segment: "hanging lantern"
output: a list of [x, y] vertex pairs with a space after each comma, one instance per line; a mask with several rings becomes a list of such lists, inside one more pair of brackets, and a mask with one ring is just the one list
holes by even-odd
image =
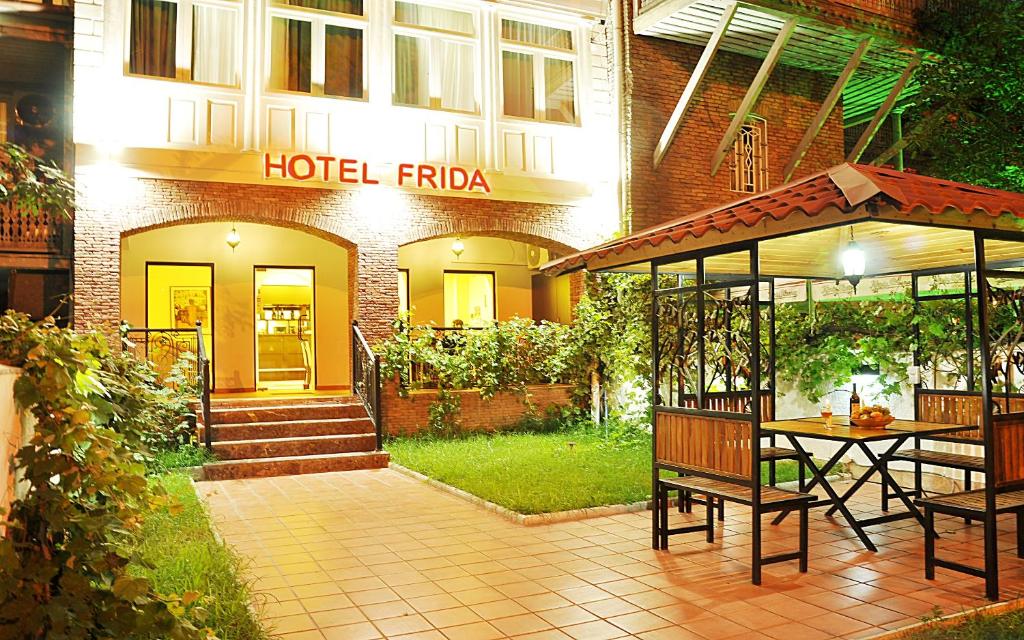
[[864, 251], [854, 239], [852, 227], [850, 233], [850, 239], [843, 252], [841, 257], [845, 277], [853, 286], [855, 293], [858, 285], [865, 273], [866, 267], [866, 257]]
[[233, 224], [231, 231], [227, 234], [226, 238], [226, 242], [233, 252], [240, 243], [241, 239], [240, 235]]
[[465, 249], [465, 245], [461, 239], [457, 237], [453, 243], [452, 242], [451, 250], [455, 257], [459, 258]]

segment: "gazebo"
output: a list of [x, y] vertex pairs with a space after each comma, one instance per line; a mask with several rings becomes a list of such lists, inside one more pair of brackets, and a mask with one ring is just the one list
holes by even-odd
[[[728, 500], [746, 505], [752, 510], [752, 582], [760, 584], [762, 564], [797, 559], [805, 571], [807, 509], [822, 505], [841, 512], [869, 551], [875, 548], [863, 528], [897, 518], [916, 517], [924, 532], [926, 578], [942, 567], [985, 578], [988, 597], [998, 598], [996, 515], [1018, 514], [1018, 554], [1024, 554], [1024, 369], [1024, 196], [872, 166], [843, 164], [766, 192], [685, 216], [608, 243], [554, 260], [542, 268], [550, 274], [578, 270], [650, 273], [652, 290], [653, 432], [652, 545], [665, 550], [669, 535], [700, 530], [714, 536], [713, 506]], [[967, 338], [955, 357], [964, 357], [969, 374], [961, 388], [932, 389], [917, 376], [913, 412], [880, 429], [864, 429], [839, 416], [776, 420], [775, 311], [777, 287], [795, 282], [846, 282], [851, 295], [862, 279], [908, 275], [916, 308], [941, 300], [961, 303]], [[969, 566], [936, 554], [935, 512], [979, 521], [984, 528], [985, 567]], [[762, 556], [762, 514], [775, 511], [777, 524], [790, 511], [802, 512], [800, 551]], [[885, 509], [890, 498], [901, 501], [907, 511], [859, 521], [846, 509], [845, 500], [873, 474], [879, 475]], [[813, 476], [804, 491], [792, 492], [761, 484], [761, 461], [792, 457], [809, 466]], [[830, 486], [823, 472], [855, 445], [870, 459], [869, 471], [841, 496]], [[926, 496], [920, 482], [923, 463], [965, 471], [965, 492]], [[708, 514], [705, 523], [669, 530], [667, 516], [669, 491], [678, 491], [681, 505], [692, 504], [692, 495], [704, 496]], [[816, 466], [802, 443], [808, 438], [833, 441], [841, 450], [824, 465]], [[911, 461], [915, 467], [915, 487], [900, 487], [886, 469], [895, 460]], [[924, 445], [939, 440], [981, 445], [984, 455], [948, 454]], [[970, 491], [971, 471], [984, 477], [984, 489]], [[793, 449], [776, 446], [776, 437], [786, 437]], [[868, 446], [873, 442], [886, 445], [881, 452]], [[920, 365], [919, 351], [908, 365]]]

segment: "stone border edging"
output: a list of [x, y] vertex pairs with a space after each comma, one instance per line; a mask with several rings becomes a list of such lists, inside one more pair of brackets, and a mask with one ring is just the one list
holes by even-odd
[[995, 603], [950, 614], [931, 620], [925, 620], [896, 630], [886, 631], [867, 637], [863, 640], [898, 640], [903, 639], [914, 633], [931, 629], [953, 626], [969, 616], [978, 614], [987, 615], [997, 615], [1019, 609], [1024, 607], [1024, 597], [1013, 600]]
[[[574, 521], [599, 517], [605, 517], [648, 510], [652, 508], [652, 501], [646, 500], [627, 504], [609, 505], [538, 514], [522, 514], [499, 505], [410, 469], [394, 462], [389, 462], [389, 468], [481, 507], [515, 523], [525, 526], [535, 526]], [[785, 489], [797, 489], [798, 481], [789, 481], [775, 486]], [[849, 474], [828, 475], [827, 479], [831, 482], [850, 478]]]

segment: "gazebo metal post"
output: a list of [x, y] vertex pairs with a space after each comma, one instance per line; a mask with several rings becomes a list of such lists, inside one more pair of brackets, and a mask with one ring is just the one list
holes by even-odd
[[[992, 386], [991, 349], [989, 327], [989, 317], [990, 287], [986, 276], [985, 235], [975, 230], [974, 235], [975, 266], [978, 283], [978, 329], [980, 333], [980, 347], [982, 367], [982, 408], [981, 412], [984, 447], [985, 483], [984, 543], [984, 563], [986, 596], [993, 600], [998, 599], [998, 558], [996, 522], [996, 486]], [[934, 574], [934, 566], [926, 568]]]
[[[750, 291], [751, 319], [750, 325], [751, 335], [750, 373], [751, 401], [750, 415], [751, 419], [751, 441], [752, 539], [752, 581], [756, 586], [761, 583], [762, 552], [761, 547], [761, 493], [760, 466], [761, 418], [760, 381], [761, 377], [760, 362], [761, 355], [760, 340], [760, 292], [759, 243], [755, 241], [749, 249], [751, 287]], [[806, 515], [806, 508], [800, 512]], [[806, 531], [802, 527], [801, 534]]]
[[696, 396], [698, 409], [706, 409], [705, 394], [706, 390], [705, 333], [706, 328], [705, 315], [705, 293], [703, 287], [705, 283], [705, 266], [703, 254], [696, 259], [696, 282], [697, 286], [696, 293], [697, 333], [697, 383]]
[[651, 419], [652, 441], [651, 453], [652, 459], [652, 499], [653, 503], [652, 516], [652, 548], [659, 549], [659, 522], [660, 500], [667, 499], [667, 494], [660, 497], [659, 484], [659, 470], [657, 462], [657, 408], [659, 404], [659, 340], [658, 303], [658, 266], [656, 261], [651, 262], [651, 320], [652, 334], [651, 338], [652, 360], [652, 404]]

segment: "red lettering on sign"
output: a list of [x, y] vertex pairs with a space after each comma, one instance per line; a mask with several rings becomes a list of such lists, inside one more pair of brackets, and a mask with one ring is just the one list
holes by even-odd
[[413, 176], [412, 170], [414, 165], [410, 164], [400, 164], [398, 168], [398, 185], [403, 186], [406, 178], [412, 178]]
[[479, 169], [476, 169], [471, 177], [468, 189], [471, 191], [478, 187], [482, 188], [483, 192], [490, 193], [491, 190], [482, 173]]
[[[299, 180], [306, 180], [310, 178], [315, 174], [316, 170], [315, 164], [313, 160], [310, 156], [303, 154], [292, 156], [288, 163], [288, 170], [290, 177]], [[300, 173], [296, 167], [299, 162], [305, 163], [305, 171]]]
[[417, 169], [418, 171], [417, 186], [423, 189], [423, 183], [426, 182], [434, 189], [438, 188], [434, 180], [437, 171], [435, 167], [428, 165], [418, 165]]
[[451, 175], [449, 181], [449, 187], [454, 190], [465, 190], [469, 182], [469, 176], [467, 171], [460, 167], [453, 167], [450, 169]]
[[282, 153], [280, 163], [273, 163], [271, 160], [271, 154], [267, 153], [264, 156], [264, 178], [271, 178], [271, 170], [279, 170], [281, 179], [286, 177], [286, 156]]
[[362, 165], [362, 182], [365, 184], [379, 184], [379, 180], [371, 179], [368, 174], [368, 165], [364, 162]]
[[316, 156], [316, 160], [321, 163], [321, 172], [320, 179], [327, 182], [330, 178], [330, 164], [336, 159], [332, 156]]
[[340, 173], [339, 176], [339, 181], [345, 183], [356, 184], [359, 182], [357, 178], [346, 177], [351, 174], [357, 174], [358, 170], [356, 166], [357, 161], [353, 159], [343, 159], [345, 158], [339, 160]]

